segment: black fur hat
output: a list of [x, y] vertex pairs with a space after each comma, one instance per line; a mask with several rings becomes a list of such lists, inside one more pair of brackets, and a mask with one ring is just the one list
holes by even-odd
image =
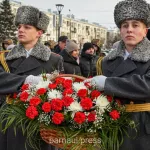
[[15, 19], [15, 25], [18, 26], [20, 24], [28, 24], [33, 26], [39, 29], [43, 30], [44, 33], [47, 29], [49, 22], [49, 17], [38, 9], [34, 7], [30, 6], [22, 6], [18, 8], [17, 13]]
[[115, 5], [114, 15], [114, 19], [117, 26], [119, 28], [121, 27], [121, 23], [125, 20], [132, 19], [136, 20], [140, 20], [144, 22], [147, 26], [148, 25], [148, 21], [149, 11], [147, 2], [144, 0], [124, 0], [117, 3], [116, 7]]

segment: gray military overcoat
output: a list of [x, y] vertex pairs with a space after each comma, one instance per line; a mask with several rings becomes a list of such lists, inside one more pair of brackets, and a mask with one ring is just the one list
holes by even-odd
[[[38, 75], [44, 72], [45, 73], [50, 73], [54, 71], [54, 70], [58, 70], [61, 72], [63, 72], [64, 68], [63, 67], [63, 61], [62, 57], [58, 55], [51, 52], [50, 49], [43, 45], [44, 44], [37, 43], [32, 50], [29, 57], [27, 59], [26, 56], [26, 52], [23, 46], [20, 44], [14, 47], [9, 53], [6, 58], [9, 68], [12, 74], [13, 73], [19, 75]], [[17, 130], [17, 135], [15, 136], [12, 128], [10, 128], [9, 130], [8, 128], [7, 134], [3, 135], [4, 134], [0, 133], [0, 150], [25, 150], [25, 141], [26, 137], [23, 137], [23, 136], [20, 130]], [[54, 150], [54, 147], [51, 146], [45, 143], [43, 143], [41, 147], [41, 150]], [[34, 150], [29, 147], [28, 146], [28, 150]]]
[[[124, 60], [125, 47], [123, 41], [119, 42], [118, 49], [112, 51], [109, 55], [105, 57], [102, 63], [102, 67], [103, 75], [104, 75], [110, 78], [106, 78], [105, 86], [104, 90], [106, 94], [110, 95], [114, 95], [120, 99], [123, 104], [129, 104], [131, 100], [135, 103], [150, 103], [150, 41], [146, 38], [144, 38], [133, 50], [132, 52], [126, 60]], [[131, 113], [132, 117], [134, 120], [138, 125], [138, 133], [136, 139], [133, 140], [129, 138], [125, 137], [124, 142], [120, 150], [150, 150], [150, 112], [138, 112], [134, 113]]]

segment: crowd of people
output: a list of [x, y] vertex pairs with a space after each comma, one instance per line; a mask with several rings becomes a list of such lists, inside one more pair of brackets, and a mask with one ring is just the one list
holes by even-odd
[[[59, 37], [57, 45], [54, 43], [45, 42], [45, 45], [40, 42], [40, 38], [47, 28], [49, 23], [49, 17], [38, 9], [31, 6], [21, 6], [17, 11], [15, 19], [15, 24], [18, 28], [18, 44], [9, 50], [4, 56], [3, 63], [1, 60], [0, 71], [0, 102], [5, 103], [4, 95], [13, 93], [18, 91], [19, 87], [24, 83], [37, 83], [42, 80], [38, 75], [45, 71], [47, 74], [57, 70], [61, 73], [80, 75], [89, 78], [83, 82], [90, 82], [98, 88], [99, 90], [104, 92], [104, 94], [111, 95], [121, 100], [121, 104], [126, 104], [136, 109], [132, 112], [130, 112], [131, 117], [135, 122], [137, 126], [136, 138], [132, 139], [124, 135], [124, 141], [119, 150], [150, 150], [150, 109], [149, 105], [150, 101], [150, 42], [147, 37], [148, 27], [150, 23], [149, 16], [149, 4], [144, 0], [124, 0], [117, 3], [114, 10], [114, 19], [116, 24], [120, 31], [121, 36], [121, 40], [115, 45], [115, 49], [102, 59], [100, 49], [95, 43], [89, 42], [85, 42], [81, 50], [76, 42], [76, 41], [70, 39], [66, 36]], [[14, 135], [13, 126], [4, 134], [0, 132], [0, 150], [26, 150], [34, 150], [28, 146], [26, 148], [25, 146], [26, 137], [22, 134], [20, 129], [16, 129], [16, 135]], [[54, 150], [56, 148], [43, 142], [40, 146], [42, 150]], [[8, 46], [13, 44], [11, 40], [6, 40], [3, 44], [3, 49], [8, 50]], [[135, 133], [129, 130], [130, 136], [135, 136]], [[99, 73], [97, 70], [98, 67]]]

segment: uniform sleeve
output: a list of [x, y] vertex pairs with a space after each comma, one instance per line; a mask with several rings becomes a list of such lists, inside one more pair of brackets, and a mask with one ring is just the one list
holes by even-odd
[[19, 76], [17, 75], [4, 72], [2, 68], [0, 68], [0, 94], [10, 94], [18, 91], [21, 85], [24, 83], [26, 76]]
[[150, 100], [150, 69], [149, 72], [146, 74], [142, 76], [135, 74], [127, 78], [115, 77], [108, 77], [106, 80], [104, 89], [105, 93], [105, 94], [112, 95], [119, 97], [131, 99], [138, 100]]

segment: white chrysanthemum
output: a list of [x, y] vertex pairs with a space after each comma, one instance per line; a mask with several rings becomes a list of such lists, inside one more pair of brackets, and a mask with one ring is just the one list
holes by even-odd
[[50, 82], [51, 81], [41, 81], [36, 85], [36, 89], [45, 88], [47, 89]]
[[82, 108], [80, 104], [76, 101], [74, 102], [72, 102], [68, 108], [70, 111], [82, 111]]
[[106, 96], [100, 95], [102, 96], [100, 96], [95, 99], [96, 103], [96, 107], [97, 106], [102, 109], [106, 108], [106, 106], [110, 103], [107, 99]]
[[76, 82], [74, 83], [73, 84], [73, 88], [76, 92], [80, 90], [81, 89], [87, 89], [87, 88], [84, 84], [83, 82], [78, 82], [80, 83]]
[[62, 97], [62, 95], [60, 91], [56, 90], [52, 90], [48, 92], [48, 99], [51, 99], [49, 100], [57, 98], [61, 99]]

